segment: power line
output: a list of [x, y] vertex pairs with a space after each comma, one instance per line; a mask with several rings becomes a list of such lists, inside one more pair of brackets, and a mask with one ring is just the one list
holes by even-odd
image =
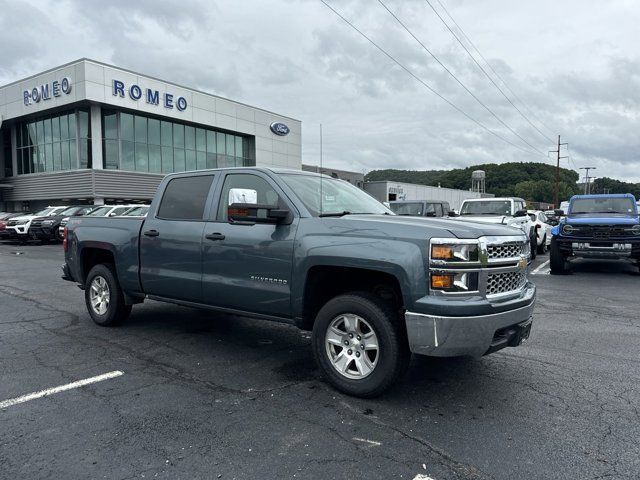
[[415, 36], [411, 30], [400, 20], [396, 14], [392, 12], [382, 0], [377, 0], [385, 9], [402, 27], [415, 41], [419, 43], [424, 50], [461, 86], [482, 106], [505, 127], [531, 148], [544, 156], [544, 153], [536, 147], [530, 143], [505, 122], [491, 109], [476, 96], [450, 69], [445, 66], [433, 52], [425, 46], [423, 42]]
[[453, 30], [433, 6], [429, 0], [425, 0], [426, 2], [462, 47], [467, 53], [473, 61], [489, 80], [505, 98], [518, 112], [529, 124], [548, 140], [552, 141], [548, 136], [539, 130], [517, 106], [513, 102], [480, 64], [469, 50], [464, 44]]
[[[522, 104], [532, 117], [533, 117], [545, 128], [552, 134], [555, 132], [543, 122], [521, 98], [515, 93], [504, 79], [492, 66], [462, 28], [451, 15], [443, 3], [439, 0], [436, 0], [446, 14], [463, 36], [494, 74], [504, 85], [514, 97], [516, 99]], [[549, 141], [553, 141], [553, 140], [540, 131], [534, 126], [535, 129]]]
[[503, 137], [486, 126], [482, 123], [471, 116], [451, 101], [439, 93], [433, 88], [410, 70], [403, 64], [381, 47], [336, 10], [324, 0], [319, 0], [323, 4], [382, 53], [396, 64], [402, 69], [435, 95], [444, 101], [457, 111], [463, 115], [474, 123], [494, 136], [516, 148], [528, 154], [536, 154], [520, 146]]

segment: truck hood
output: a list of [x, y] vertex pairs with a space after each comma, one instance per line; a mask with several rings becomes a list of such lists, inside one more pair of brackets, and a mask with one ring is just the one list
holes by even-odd
[[573, 225], [609, 225], [613, 224], [622, 225], [634, 225], [639, 223], [639, 216], [631, 216], [623, 215], [613, 216], [609, 214], [590, 214], [588, 215], [579, 215], [566, 217], [566, 223], [569, 223]]
[[418, 217], [387, 215], [348, 215], [343, 217], [335, 218], [328, 217], [323, 219], [327, 226], [346, 227], [355, 232], [363, 232], [375, 236], [392, 236], [398, 238], [410, 238], [423, 239], [435, 237], [454, 237], [462, 239], [474, 239], [483, 236], [511, 236], [521, 234], [521, 231], [508, 226], [486, 223], [476, 223], [445, 218]]

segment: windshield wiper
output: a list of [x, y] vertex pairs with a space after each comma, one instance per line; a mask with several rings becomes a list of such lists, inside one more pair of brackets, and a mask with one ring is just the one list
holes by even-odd
[[341, 217], [346, 215], [350, 215], [353, 213], [349, 211], [342, 211], [340, 212], [336, 212], [322, 213], [317, 216], [322, 217]]

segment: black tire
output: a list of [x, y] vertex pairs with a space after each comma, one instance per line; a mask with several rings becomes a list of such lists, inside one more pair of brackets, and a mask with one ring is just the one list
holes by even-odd
[[552, 237], [551, 241], [550, 256], [550, 273], [556, 275], [560, 275], [568, 273], [567, 262], [565, 257], [560, 250], [556, 242], [555, 238]]
[[535, 232], [535, 230], [533, 230], [530, 235], [530, 257], [532, 261], [536, 259], [537, 253], [537, 236]]
[[[110, 264], [98, 264], [92, 268], [87, 276], [85, 284], [85, 302], [89, 313], [93, 321], [100, 326], [115, 326], [121, 323], [129, 317], [132, 307], [133, 306], [125, 304], [124, 296], [117, 280], [114, 266]], [[93, 307], [91, 298], [94, 281], [100, 284], [102, 284], [98, 277], [103, 279], [108, 288], [108, 302], [103, 313]]]
[[[335, 297], [325, 304], [318, 313], [313, 327], [312, 340], [314, 357], [323, 375], [333, 387], [349, 395], [366, 398], [378, 396], [386, 390], [405, 373], [409, 364], [410, 354], [404, 325], [397, 311], [390, 305], [378, 297], [366, 292], [356, 292]], [[345, 314], [356, 315], [369, 324], [377, 339], [378, 347], [375, 364], [371, 372], [363, 378], [356, 379], [348, 378], [333, 366], [325, 339], [329, 327], [336, 319]], [[353, 350], [358, 352], [355, 338]], [[355, 363], [347, 363], [348, 368]], [[361, 342], [364, 347], [365, 340]], [[341, 347], [348, 351], [346, 347]]]
[[544, 236], [543, 235], [542, 244], [538, 246], [537, 247], [537, 252], [538, 254], [542, 254], [546, 253], [547, 249], [546, 244], [546, 232]]

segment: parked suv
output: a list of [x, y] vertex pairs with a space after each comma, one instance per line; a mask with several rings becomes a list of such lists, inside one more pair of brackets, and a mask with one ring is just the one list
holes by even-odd
[[23, 215], [12, 218], [7, 222], [6, 231], [8, 234], [7, 236], [12, 239], [16, 239], [22, 242], [26, 242], [29, 238], [29, 229], [33, 220], [40, 217], [45, 217], [56, 214], [68, 208], [67, 206], [51, 206], [32, 214]]
[[37, 239], [46, 242], [54, 240], [58, 240], [62, 241], [63, 238], [59, 235], [59, 225], [63, 219], [73, 216], [81, 216], [86, 214], [95, 209], [95, 205], [78, 205], [71, 206], [61, 211], [51, 215], [33, 218], [29, 228], [29, 236], [33, 239]]
[[492, 198], [470, 199], [464, 200], [461, 206], [458, 219], [468, 221], [484, 223], [499, 224], [517, 228], [527, 236], [531, 243], [531, 259], [535, 259], [537, 251], [537, 238], [534, 224], [527, 213], [525, 200], [521, 198], [511, 197], [502, 197], [500, 198]]
[[[575, 257], [625, 259], [636, 263], [640, 269], [640, 221], [635, 197], [629, 194], [609, 194], [607, 195], [578, 195], [571, 198], [567, 214], [553, 230], [553, 236], [551, 241], [550, 262], [551, 273], [560, 274], [567, 272], [569, 261]], [[566, 213], [560, 210], [557, 214], [561, 216]]]
[[412, 216], [441, 217], [449, 215], [450, 211], [449, 203], [444, 201], [430, 200], [417, 200], [413, 201], [395, 201], [389, 202], [389, 208], [398, 215]]

